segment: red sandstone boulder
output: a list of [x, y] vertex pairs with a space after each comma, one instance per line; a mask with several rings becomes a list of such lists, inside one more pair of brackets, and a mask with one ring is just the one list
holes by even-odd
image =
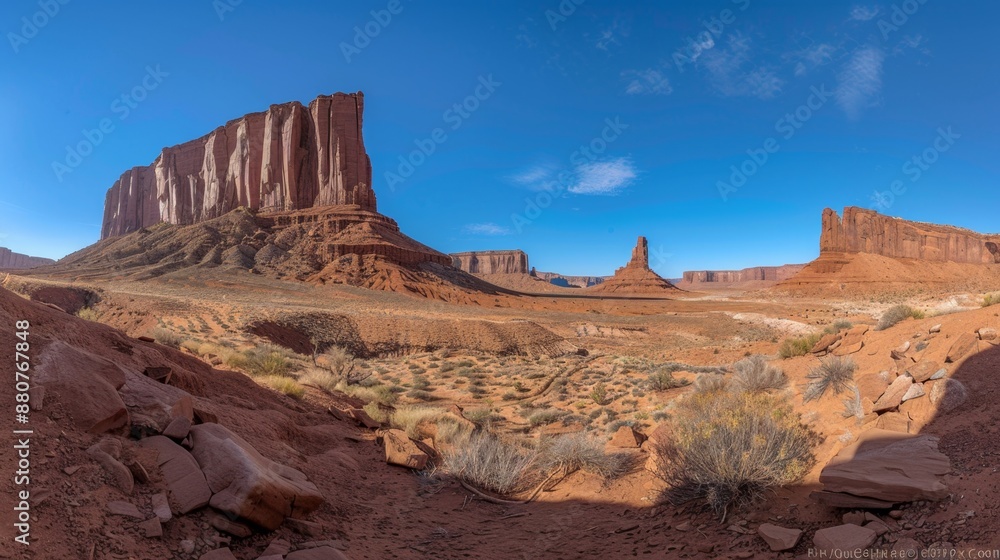
[[[157, 463], [165, 479], [172, 503], [173, 512], [182, 515], [203, 507], [208, 504], [212, 494], [205, 477], [197, 462], [191, 454], [168, 438], [163, 436], [154, 436], [140, 441], [141, 446], [153, 449], [158, 453]], [[163, 518], [164, 513], [158, 507], [157, 516]]]
[[119, 367], [110, 361], [70, 346], [60, 341], [52, 341], [39, 355], [34, 380], [46, 389], [47, 398], [55, 397], [65, 406], [77, 427], [84, 431], [95, 434], [111, 431], [127, 425], [129, 417], [125, 404], [117, 391], [125, 382], [125, 374]]
[[391, 429], [381, 433], [385, 450], [386, 462], [390, 464], [406, 467], [417, 470], [423, 470], [431, 457], [424, 451], [401, 430]]
[[200, 424], [190, 429], [191, 453], [203, 471], [209, 487], [213, 493], [209, 504], [214, 508], [237, 517], [266, 530], [274, 530], [288, 517], [303, 517], [318, 508], [324, 500], [317, 488], [298, 470], [279, 464], [264, 457], [247, 442], [221, 425], [215, 424]]

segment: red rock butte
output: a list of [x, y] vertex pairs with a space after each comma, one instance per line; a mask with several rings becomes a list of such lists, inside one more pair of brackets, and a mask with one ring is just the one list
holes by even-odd
[[648, 267], [648, 244], [645, 237], [640, 236], [634, 249], [630, 260], [627, 265], [616, 270], [614, 276], [595, 286], [588, 288], [588, 291], [610, 293], [655, 294], [680, 290], [675, 286], [661, 277]]
[[471, 274], [528, 274], [530, 270], [528, 264], [528, 255], [520, 250], [493, 250], [491, 251], [465, 252], [449, 254], [453, 260], [454, 267]]
[[218, 217], [240, 207], [263, 212], [280, 212], [335, 205], [353, 205], [364, 211], [376, 212], [376, 199], [372, 187], [372, 169], [362, 139], [363, 92], [350, 94], [340, 93], [319, 97], [305, 107], [299, 102], [272, 105], [267, 111], [249, 114], [231, 121], [203, 137], [164, 149], [151, 165], [131, 168], [107, 191], [101, 239], [126, 234], [162, 222], [187, 225]]
[[21, 269], [28, 269], [46, 265], [52, 264], [56, 261], [47, 258], [35, 257], [13, 252], [9, 249], [0, 246], [0, 269], [6, 269], [10, 270]]

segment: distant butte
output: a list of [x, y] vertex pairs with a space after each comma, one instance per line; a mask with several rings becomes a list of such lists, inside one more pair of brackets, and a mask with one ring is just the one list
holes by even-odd
[[680, 291], [676, 286], [661, 277], [648, 267], [648, 244], [645, 237], [640, 236], [635, 247], [632, 252], [632, 257], [627, 265], [616, 270], [614, 276], [595, 286], [587, 289], [591, 292], [633, 294], [653, 295]]
[[9, 249], [0, 246], [0, 269], [15, 270], [28, 269], [52, 264], [56, 261], [47, 258], [35, 257], [13, 252]]

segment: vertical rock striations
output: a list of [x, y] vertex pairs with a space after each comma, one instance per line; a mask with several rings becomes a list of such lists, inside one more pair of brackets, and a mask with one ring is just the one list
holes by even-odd
[[376, 211], [376, 200], [371, 185], [372, 173], [362, 136], [363, 93], [319, 96], [306, 107], [298, 102], [273, 105], [265, 112], [253, 113], [232, 121], [201, 138], [164, 149], [151, 165], [127, 170], [106, 194], [102, 239], [126, 234], [158, 223], [191, 224], [218, 217], [240, 206], [267, 212], [299, 210], [318, 206], [355, 205], [366, 211]]
[[451, 255], [454, 267], [471, 274], [528, 274], [530, 270], [528, 266], [528, 256], [522, 250], [497, 250], [495, 251], [488, 251], [453, 253]]
[[38, 257], [33, 257], [19, 253], [15, 253], [6, 248], [0, 247], [0, 269], [14, 270], [15, 269], [27, 269], [52, 264], [56, 262], [50, 259]]
[[779, 282], [791, 278], [806, 265], [785, 265], [780, 267], [772, 266], [753, 267], [740, 270], [714, 271], [687, 271], [683, 273], [683, 282], [690, 285], [705, 284], [741, 284], [759, 282]]

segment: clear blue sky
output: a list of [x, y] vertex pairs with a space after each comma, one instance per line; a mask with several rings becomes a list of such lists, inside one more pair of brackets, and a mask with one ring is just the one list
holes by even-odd
[[[821, 209], [861, 205], [910, 219], [959, 225], [981, 231], [1000, 231], [993, 202], [1000, 173], [997, 138], [1000, 49], [995, 38], [1000, 5], [989, 1], [822, 2], [746, 0], [627, 2], [588, 0], [442, 2], [205, 0], [160, 3], [9, 0], [0, 6], [0, 69], [0, 245], [38, 256], [59, 257], [97, 241], [105, 192], [126, 168], [151, 163], [161, 149], [205, 134], [228, 120], [278, 103], [341, 91], [366, 92], [365, 139], [373, 164], [380, 211], [396, 219], [409, 235], [442, 251], [522, 248], [536, 267], [571, 274], [608, 274], [627, 260], [637, 235], [649, 237], [653, 268], [671, 278], [688, 269], [721, 269], [808, 261], [817, 256]], [[70, 172], [57, 176], [52, 162], [66, 162], [66, 150], [107, 117], [115, 126]], [[386, 176], [438, 127], [447, 137], [399, 183]], [[144, 99], [128, 109], [116, 100], [145, 81]], [[754, 172], [733, 192], [733, 165]], [[59, 5], [53, 17], [38, 15], [46, 1]], [[474, 111], [445, 113], [457, 103], [467, 103]], [[896, 182], [898, 195], [877, 198]], [[45, 24], [32, 30], [22, 18]], [[578, 150], [593, 143], [597, 153]], [[541, 201], [538, 212], [526, 201]], [[161, 74], [147, 79], [148, 67]]]

